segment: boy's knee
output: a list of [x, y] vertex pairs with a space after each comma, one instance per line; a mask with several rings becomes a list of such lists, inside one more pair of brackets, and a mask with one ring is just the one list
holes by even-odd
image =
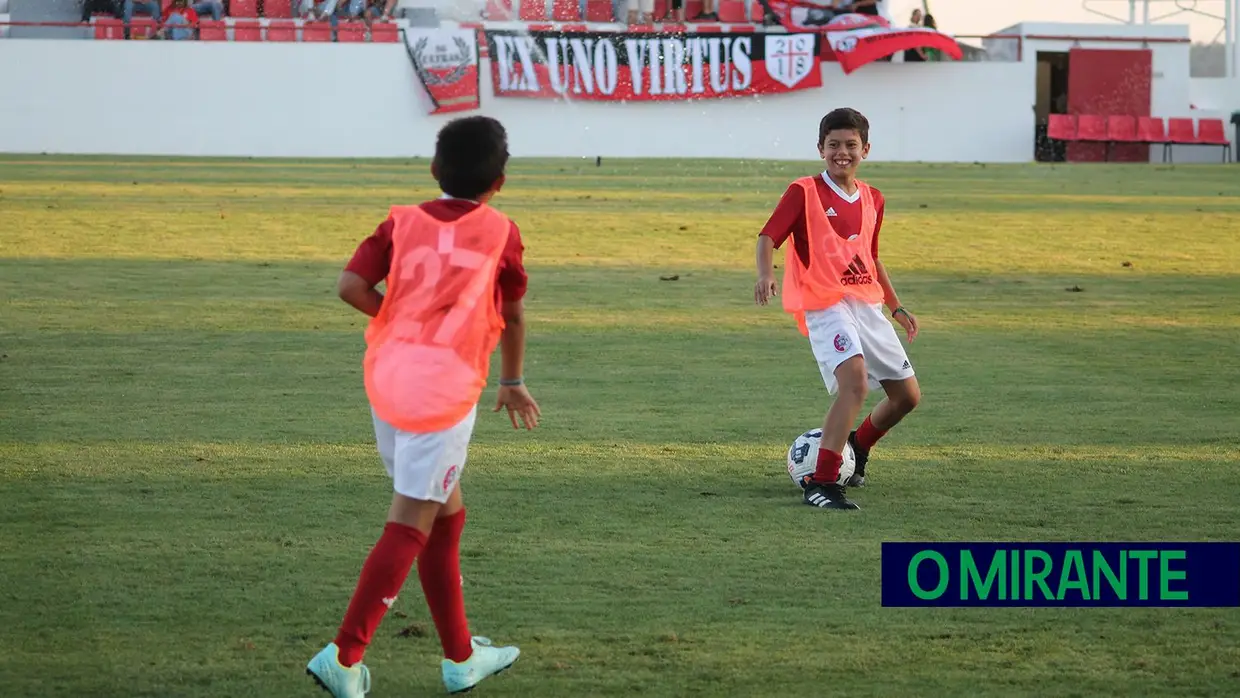
[[905, 392], [900, 398], [897, 403], [900, 411], [906, 414], [911, 412], [919, 406], [922, 397], [920, 389], [914, 385], [911, 389]]

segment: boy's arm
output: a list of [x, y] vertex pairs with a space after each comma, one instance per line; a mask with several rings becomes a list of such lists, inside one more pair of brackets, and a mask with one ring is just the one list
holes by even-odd
[[372, 284], [360, 275], [346, 269], [340, 275], [337, 285], [338, 296], [345, 302], [368, 316], [373, 317], [377, 316], [385, 297], [376, 290]]
[[766, 235], [759, 235], [756, 250], [756, 262], [758, 279], [755, 289], [755, 301], [760, 305], [765, 305], [778, 294], [774, 275], [773, 260], [774, 241]]
[[519, 381], [523, 379], [523, 368], [525, 348], [525, 332], [523, 300], [511, 301], [505, 301], [502, 305], [502, 314], [506, 325], [501, 335], [501, 384]]
[[903, 308], [895, 291], [885, 267], [877, 258], [875, 262], [878, 280], [884, 293], [884, 302], [894, 319], [906, 332], [909, 342], [914, 341], [919, 333], [919, 324], [915, 316]]
[[523, 300], [503, 301], [502, 312], [506, 324], [501, 336], [501, 374], [500, 387], [497, 394], [496, 412], [506, 408], [514, 429], [518, 428], [518, 417], [528, 430], [536, 427], [541, 414], [537, 404], [529, 393], [523, 381], [523, 366], [525, 346], [525, 334]]
[[884, 302], [890, 313], [901, 307], [898, 296], [892, 284], [890, 277], [881, 260], [876, 259], [875, 262], [877, 273], [877, 277], [884, 294]]

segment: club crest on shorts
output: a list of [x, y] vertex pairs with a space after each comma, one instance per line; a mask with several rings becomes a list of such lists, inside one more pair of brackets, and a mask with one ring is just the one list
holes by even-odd
[[449, 492], [456, 481], [458, 477], [460, 468], [456, 465], [452, 465], [448, 470], [443, 479], [442, 486], [444, 492]]
[[851, 346], [851, 340], [846, 336], [842, 334], [836, 334], [833, 342], [834, 346], [837, 351], [842, 353], [848, 350]]

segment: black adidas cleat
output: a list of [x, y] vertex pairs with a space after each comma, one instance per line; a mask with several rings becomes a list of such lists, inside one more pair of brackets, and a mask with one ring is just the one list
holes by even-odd
[[868, 451], [860, 448], [856, 442], [856, 431], [852, 431], [848, 438], [848, 443], [852, 448], [855, 460], [855, 468], [854, 472], [850, 477], [847, 483], [847, 487], [861, 487], [865, 485], [865, 468], [868, 461]]
[[822, 508], [841, 509], [848, 510], [859, 510], [859, 506], [845, 497], [845, 488], [837, 483], [824, 484], [810, 481], [804, 490], [804, 504]]

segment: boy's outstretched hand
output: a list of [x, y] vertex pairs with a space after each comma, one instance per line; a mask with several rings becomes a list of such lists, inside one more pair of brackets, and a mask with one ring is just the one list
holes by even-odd
[[514, 429], [519, 429], [518, 420], [518, 414], [522, 423], [528, 431], [536, 427], [540, 416], [540, 409], [524, 385], [517, 386], [500, 386], [497, 395], [497, 404], [493, 412], [497, 412], [506, 407]]
[[910, 343], [914, 341], [918, 335], [919, 331], [919, 325], [917, 319], [910, 313], [901, 309], [901, 312], [895, 313], [894, 318], [897, 323], [905, 330]]
[[777, 295], [777, 285], [774, 276], [761, 276], [758, 280], [755, 286], [755, 301], [758, 305], [765, 306]]

